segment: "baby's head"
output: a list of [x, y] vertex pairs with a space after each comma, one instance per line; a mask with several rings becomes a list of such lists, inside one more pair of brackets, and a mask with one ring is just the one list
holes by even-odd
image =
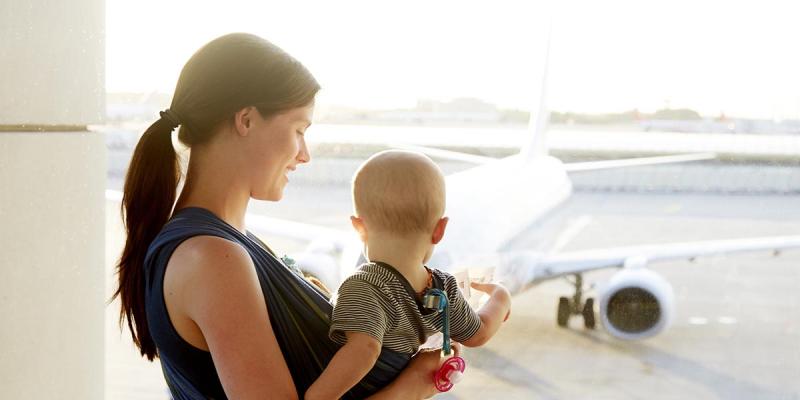
[[[438, 229], [438, 225], [446, 224], [446, 218], [442, 223], [445, 206], [445, 186], [444, 177], [438, 166], [426, 156], [415, 152], [390, 150], [378, 153], [369, 158], [357, 171], [352, 181], [352, 190], [354, 210], [357, 218], [361, 220], [369, 231], [401, 236], [420, 234], [429, 235]], [[440, 227], [443, 235], [444, 226]], [[438, 242], [439, 238], [433, 241]]]

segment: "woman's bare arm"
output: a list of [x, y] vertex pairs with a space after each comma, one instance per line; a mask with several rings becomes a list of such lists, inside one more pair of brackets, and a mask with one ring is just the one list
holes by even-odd
[[265, 301], [252, 260], [247, 252], [239, 245], [221, 238], [206, 236], [198, 236], [183, 243], [174, 253], [166, 274], [180, 275], [180, 284], [168, 286], [165, 278], [165, 294], [172, 319], [174, 310], [177, 317], [184, 315], [197, 325], [210, 352], [226, 395], [230, 398], [241, 399], [297, 399], [297, 392], [271, 326]]

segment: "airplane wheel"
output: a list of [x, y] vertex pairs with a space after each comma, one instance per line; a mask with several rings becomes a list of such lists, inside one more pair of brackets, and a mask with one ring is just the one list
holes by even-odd
[[594, 306], [594, 298], [588, 298], [585, 303], [582, 312], [584, 323], [586, 329], [595, 329], [596, 323], [595, 319]]
[[562, 327], [566, 327], [570, 314], [569, 298], [561, 296], [559, 300], [557, 312], [557, 322], [558, 326]]

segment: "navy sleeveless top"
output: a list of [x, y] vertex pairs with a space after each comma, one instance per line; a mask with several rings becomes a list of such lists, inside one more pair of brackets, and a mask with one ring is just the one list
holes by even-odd
[[[166, 381], [175, 400], [196, 399], [227, 399], [224, 392], [209, 352], [196, 348], [181, 338], [170, 321], [163, 295], [163, 283], [167, 264], [174, 250], [184, 241], [192, 237], [202, 235], [219, 237], [241, 245], [252, 258], [267, 305], [270, 321], [300, 398], [321, 373], [340, 346], [330, 340], [328, 334], [333, 306], [322, 292], [292, 271], [269, 250], [267, 246], [251, 233], [244, 234], [204, 208], [189, 207], [177, 211], [149, 246], [144, 265], [145, 277], [145, 307], [150, 333], [156, 345]], [[384, 349], [375, 366], [359, 384], [346, 394], [345, 398], [363, 398], [373, 393], [393, 380], [410, 360], [410, 356]]]

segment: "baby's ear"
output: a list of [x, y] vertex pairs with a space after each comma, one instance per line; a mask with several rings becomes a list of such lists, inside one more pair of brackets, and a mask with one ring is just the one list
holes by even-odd
[[361, 240], [366, 243], [367, 239], [367, 231], [366, 226], [361, 218], [352, 215], [350, 216], [351, 224], [357, 232]]
[[442, 239], [444, 235], [449, 218], [444, 216], [443, 218], [439, 219], [436, 224], [432, 236], [432, 244], [438, 244]]

